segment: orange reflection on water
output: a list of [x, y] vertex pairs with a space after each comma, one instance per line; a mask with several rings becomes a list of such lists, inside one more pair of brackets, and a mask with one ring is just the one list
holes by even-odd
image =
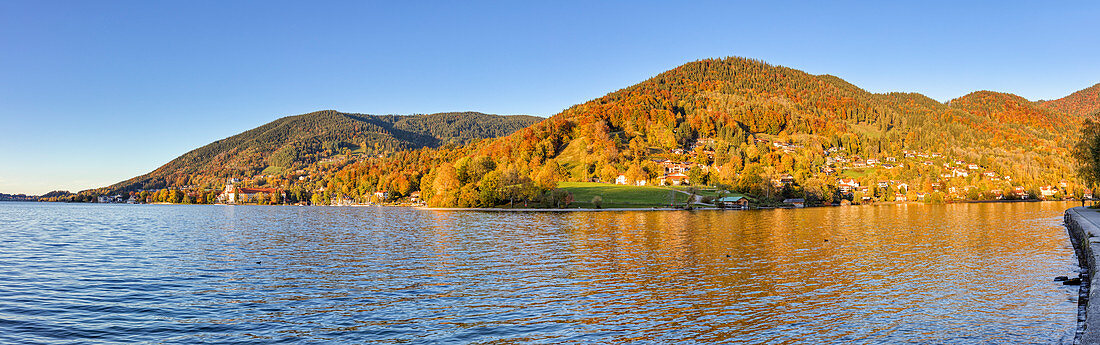
[[[879, 339], [938, 341], [963, 339], [973, 334], [959, 330], [991, 328], [1004, 322], [1003, 313], [1022, 313], [1024, 328], [1058, 310], [1065, 314], [1074, 307], [1067, 291], [1049, 280], [1072, 262], [1072, 254], [1057, 218], [1065, 206], [1059, 203], [1019, 204], [900, 205], [752, 211], [576, 213], [565, 215], [571, 228], [571, 266], [575, 283], [583, 286], [584, 310], [594, 317], [581, 322], [606, 325], [647, 325], [643, 328], [614, 339], [618, 341], [686, 339], [703, 341], [802, 342], [812, 339], [829, 342]], [[1040, 301], [1024, 301], [1019, 295], [1039, 296]]]
[[1076, 310], [1075, 290], [1051, 282], [1055, 275], [1070, 275], [1073, 259], [1060, 218], [1064, 203], [1006, 203], [1002, 204], [899, 205], [748, 211], [668, 211], [539, 213], [429, 211], [398, 208], [304, 208], [300, 209], [238, 208], [227, 214], [218, 231], [208, 234], [199, 253], [216, 253], [223, 261], [209, 268], [220, 276], [200, 296], [232, 296], [211, 306], [238, 312], [219, 321], [266, 324], [273, 331], [261, 335], [293, 334], [298, 337], [369, 342], [604, 342], [885, 343], [997, 343], [1046, 342], [1071, 334]]

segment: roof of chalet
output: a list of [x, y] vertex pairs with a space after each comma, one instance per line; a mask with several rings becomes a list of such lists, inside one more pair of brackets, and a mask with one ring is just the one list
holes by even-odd
[[724, 197], [717, 200], [717, 202], [737, 202], [743, 199], [747, 199], [743, 196], [732, 196], [728, 197]]

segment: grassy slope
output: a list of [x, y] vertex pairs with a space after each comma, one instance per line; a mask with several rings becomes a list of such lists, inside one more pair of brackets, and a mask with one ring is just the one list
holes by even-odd
[[591, 199], [596, 196], [603, 197], [603, 208], [654, 207], [669, 206], [669, 198], [670, 192], [675, 199], [675, 203], [682, 204], [687, 200], [687, 195], [676, 192], [669, 188], [652, 186], [630, 186], [600, 183], [584, 182], [560, 182], [557, 187], [573, 193], [574, 199], [574, 205], [584, 208], [592, 208]]
[[[697, 191], [697, 195], [705, 197], [707, 196], [714, 197], [737, 197], [739, 196], [744, 197], [748, 197], [747, 195], [739, 193], [734, 192], [724, 193], [721, 195], [718, 194], [718, 190], [711, 188], [704, 187], [700, 187]], [[683, 191], [688, 192], [689, 186], [670, 186], [665, 188], [675, 189]]]

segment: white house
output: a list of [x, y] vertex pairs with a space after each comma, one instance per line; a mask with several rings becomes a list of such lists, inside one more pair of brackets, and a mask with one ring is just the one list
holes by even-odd
[[850, 193], [854, 190], [859, 188], [860, 184], [854, 179], [838, 179], [838, 188], [840, 192], [845, 193]]
[[1044, 198], [1053, 196], [1059, 192], [1059, 190], [1057, 187], [1049, 186], [1050, 185], [1046, 186], [1040, 187], [1040, 193]]

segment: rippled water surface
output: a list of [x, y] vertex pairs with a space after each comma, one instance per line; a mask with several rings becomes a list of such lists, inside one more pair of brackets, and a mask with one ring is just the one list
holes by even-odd
[[688, 343], [692, 342], [783, 343], [1063, 343], [1072, 338], [1076, 313], [1076, 289], [1052, 282], [1054, 275], [1075, 275], [1074, 257], [1060, 218], [1068, 203], [905, 205], [752, 211], [550, 213], [491, 213], [382, 208], [343, 208], [0, 203], [0, 342], [61, 343], [111, 342], [218, 343], [233, 342], [456, 343], [479, 342], [593, 343], [614, 342]]

